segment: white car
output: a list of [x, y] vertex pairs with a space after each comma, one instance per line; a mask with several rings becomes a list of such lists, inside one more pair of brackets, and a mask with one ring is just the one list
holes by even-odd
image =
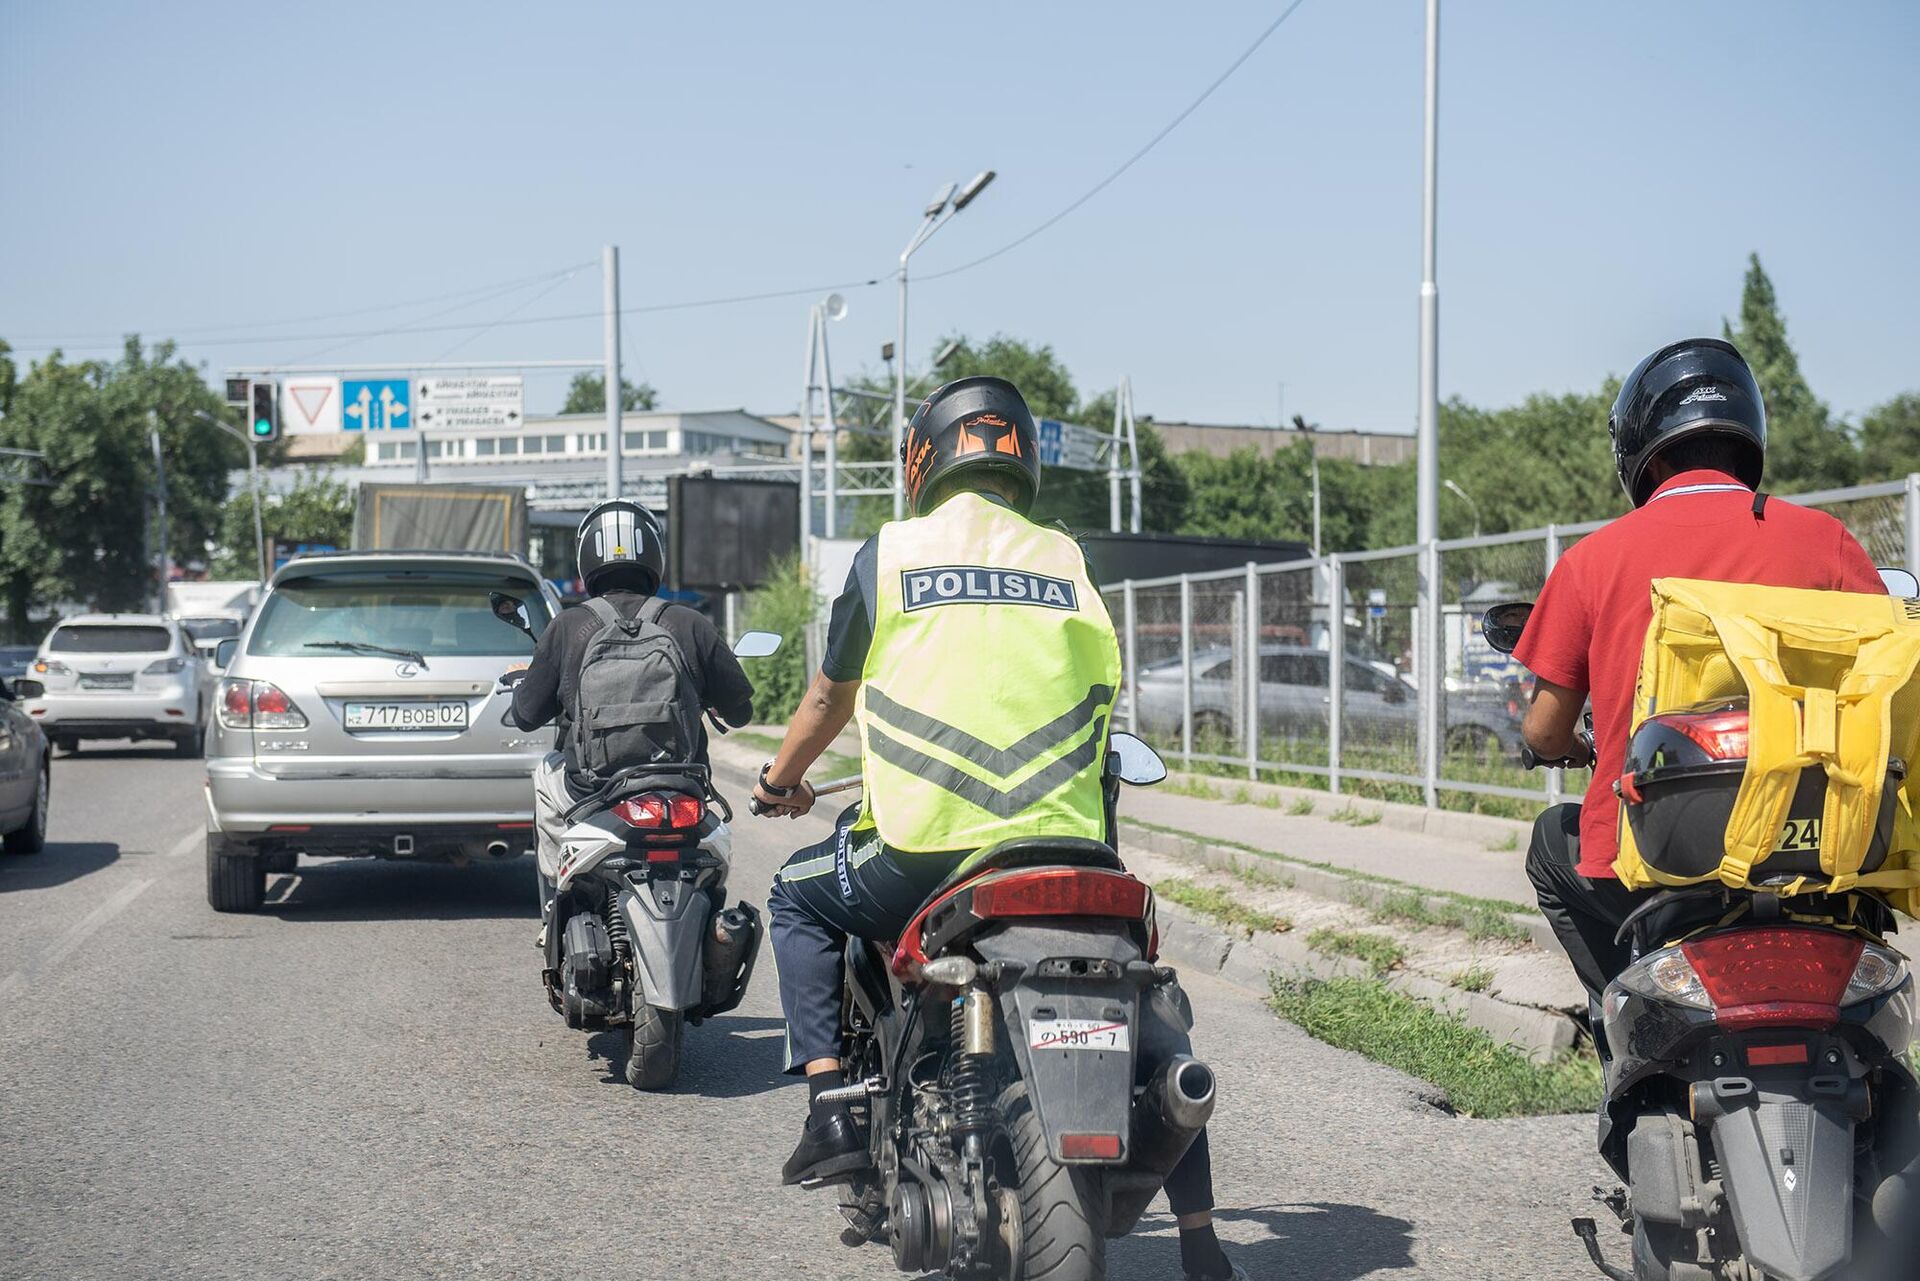
[[62, 622], [44, 640], [28, 674], [44, 686], [44, 693], [25, 701], [25, 711], [56, 747], [72, 753], [81, 741], [91, 739], [171, 739], [181, 757], [199, 757], [203, 752], [211, 686], [205, 663], [196, 654], [192, 640], [177, 622], [157, 615], [139, 614], [82, 615]]

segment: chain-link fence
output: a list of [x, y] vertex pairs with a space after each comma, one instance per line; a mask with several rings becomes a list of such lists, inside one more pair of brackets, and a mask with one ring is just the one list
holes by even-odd
[[[1480, 617], [1494, 603], [1535, 598], [1557, 559], [1599, 522], [1334, 556], [1298, 562], [1110, 585], [1103, 592], [1120, 632], [1127, 676], [1116, 719], [1176, 762], [1196, 769], [1314, 786], [1396, 800], [1519, 815], [1560, 795], [1559, 772], [1528, 773], [1519, 766], [1521, 720], [1531, 695], [1531, 676], [1481, 637]], [[1903, 481], [1806, 495], [1794, 500], [1830, 511], [1846, 524], [1877, 564], [1920, 567], [1920, 474]], [[1430, 572], [1437, 604], [1433, 628], [1422, 627]]]

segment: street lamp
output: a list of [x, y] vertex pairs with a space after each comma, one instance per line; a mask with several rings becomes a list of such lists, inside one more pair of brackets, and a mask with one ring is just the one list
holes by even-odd
[[267, 565], [257, 472], [257, 450], [253, 437], [202, 411], [195, 410], [191, 412], [196, 419], [213, 426], [240, 440], [247, 447], [248, 461], [249, 485], [252, 496], [256, 542], [257, 561], [261, 582], [269, 577]]
[[1473, 526], [1473, 535], [1476, 539], [1481, 536], [1481, 524], [1480, 513], [1477, 502], [1473, 497], [1451, 478], [1442, 480], [1442, 486], [1466, 502], [1470, 507]]
[[905, 487], [902, 451], [906, 421], [906, 396], [908, 269], [910, 257], [943, 225], [977, 198], [995, 178], [995, 171], [989, 169], [981, 172], [956, 192], [956, 183], [947, 183], [924, 208], [921, 225], [900, 254], [898, 277], [899, 286], [895, 376], [896, 390], [893, 429], [894, 477], [894, 519], [901, 519], [905, 513]]

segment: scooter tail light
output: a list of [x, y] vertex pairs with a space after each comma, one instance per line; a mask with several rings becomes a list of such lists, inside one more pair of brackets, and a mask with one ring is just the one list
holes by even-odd
[[686, 829], [698, 827], [703, 821], [705, 816], [705, 804], [700, 798], [688, 795], [675, 795], [669, 803], [669, 826], [675, 829]]
[[1866, 945], [1863, 939], [1849, 934], [1814, 929], [1769, 928], [1729, 932], [1683, 944], [1679, 949], [1699, 979], [1721, 1026], [1733, 1029], [1769, 1026], [1830, 1027], [1838, 1021], [1839, 1009], [1858, 970]]
[[624, 822], [633, 827], [648, 830], [655, 830], [668, 826], [669, 808], [665, 798], [658, 795], [650, 794], [621, 800], [612, 807], [613, 813]]
[[1065, 1160], [1116, 1160], [1120, 1157], [1122, 1145], [1121, 1136], [1114, 1134], [1062, 1134], [1061, 1139], [1061, 1154]]
[[1152, 895], [1147, 884], [1123, 873], [1083, 868], [1047, 868], [1036, 871], [1008, 873], [982, 881], [973, 888], [971, 906], [973, 914], [982, 919], [1041, 916], [1094, 916], [1146, 920]]
[[1696, 713], [1672, 713], [1661, 715], [1660, 721], [1699, 745], [1712, 760], [1723, 761], [1747, 758], [1749, 745], [1749, 713], [1744, 707], [1736, 710], [1720, 710]]

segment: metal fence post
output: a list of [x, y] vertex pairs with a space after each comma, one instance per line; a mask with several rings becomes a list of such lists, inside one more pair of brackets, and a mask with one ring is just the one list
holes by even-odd
[[[1557, 524], [1550, 524], [1546, 527], [1543, 583], [1553, 572], [1561, 553], [1560, 537]], [[1563, 770], [1555, 768], [1547, 770], [1546, 787], [1549, 804], [1560, 804], [1564, 797], [1565, 775]]]
[[1342, 724], [1344, 712], [1345, 635], [1345, 597], [1344, 564], [1338, 554], [1327, 557], [1324, 566], [1316, 565], [1313, 572], [1318, 576], [1324, 567], [1328, 605], [1328, 668], [1329, 672], [1328, 707], [1328, 776], [1330, 793], [1338, 795], [1341, 791]]
[[1180, 623], [1181, 699], [1181, 752], [1184, 764], [1190, 769], [1193, 744], [1192, 627], [1192, 602], [1191, 579], [1184, 575], [1180, 578]]
[[1437, 540], [1430, 540], [1420, 548], [1420, 589], [1418, 594], [1419, 622], [1416, 641], [1421, 651], [1416, 666], [1421, 673], [1419, 688], [1423, 785], [1425, 804], [1428, 808], [1437, 808], [1441, 752], [1442, 705], [1444, 697], [1444, 663], [1441, 656], [1440, 599], [1440, 554]]
[[1133, 579], [1123, 580], [1124, 672], [1128, 713], [1127, 718], [1129, 732], [1139, 734], [1139, 709], [1137, 679], [1137, 660], [1136, 633], [1137, 629], [1136, 594]]
[[1904, 502], [1904, 545], [1906, 561], [1904, 568], [1920, 574], [1920, 473], [1910, 473], [1905, 477]]
[[1256, 563], [1249, 561], [1246, 566], [1245, 605], [1246, 621], [1245, 641], [1246, 696], [1245, 725], [1247, 774], [1250, 781], [1257, 779], [1258, 769], [1260, 725], [1259, 685], [1261, 620], [1261, 585]]

